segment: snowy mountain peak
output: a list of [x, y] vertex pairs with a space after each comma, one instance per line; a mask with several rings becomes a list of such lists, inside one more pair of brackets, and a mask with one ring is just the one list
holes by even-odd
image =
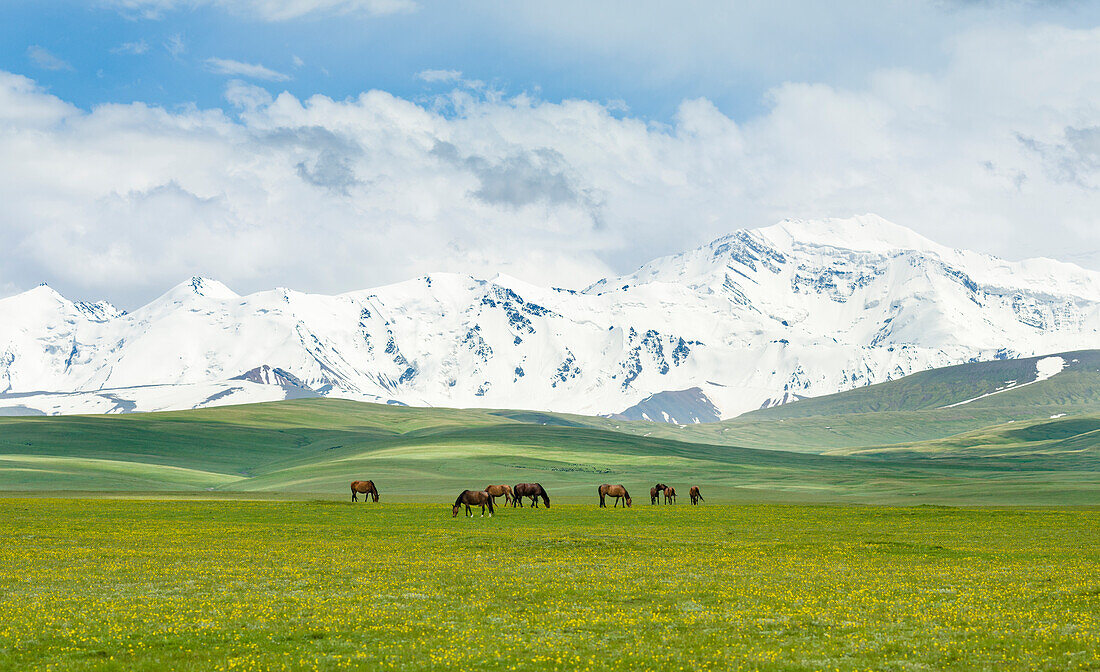
[[226, 301], [238, 299], [241, 297], [219, 281], [199, 276], [195, 276], [177, 285], [161, 297], [160, 301], [181, 301], [188, 300], [194, 297], [200, 297], [217, 301]]
[[221, 282], [203, 277], [195, 276], [190, 279], [189, 284], [193, 292], [201, 296], [218, 299], [234, 299], [240, 297]]
[[847, 218], [832, 218], [816, 220], [788, 219], [774, 225], [753, 230], [758, 235], [780, 248], [789, 248], [796, 244], [806, 244], [858, 251], [884, 253], [896, 250], [915, 250], [938, 253], [948, 249], [903, 226], [891, 222], [875, 214], [866, 214]]
[[15, 296], [20, 297], [24, 297], [28, 300], [64, 302], [68, 300], [65, 297], [44, 282], [33, 288]]
[[[452, 273], [435, 273], [392, 285], [331, 296], [274, 290], [239, 296], [217, 281], [196, 276], [134, 313], [123, 314], [107, 304], [73, 304], [46, 287], [0, 301], [0, 395], [36, 391], [91, 394], [98, 400], [141, 388], [158, 400], [156, 408], [180, 408], [304, 393], [415, 405], [506, 407], [586, 413], [613, 413], [632, 408], [650, 418], [691, 421], [724, 417], [787, 400], [826, 394], [951, 364], [1100, 347], [1100, 273], [1050, 261], [1009, 262], [979, 253], [948, 249], [873, 215], [841, 220], [790, 220], [760, 229], [740, 230], [691, 251], [651, 261], [630, 275], [604, 279], [581, 292], [550, 290], [501, 274], [489, 281]], [[55, 395], [43, 412], [94, 410], [62, 395]]]

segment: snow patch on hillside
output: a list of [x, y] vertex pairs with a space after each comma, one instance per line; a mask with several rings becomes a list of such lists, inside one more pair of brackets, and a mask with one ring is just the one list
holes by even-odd
[[1056, 356], [1042, 358], [1036, 362], [1036, 378], [1023, 384], [1016, 384], [1017, 381], [1006, 381], [1006, 385], [991, 392], [980, 395], [976, 397], [942, 407], [943, 408], [951, 408], [963, 405], [1001, 393], [1025, 387], [1048, 379], [1065, 369], [1066, 363], [1064, 359]]

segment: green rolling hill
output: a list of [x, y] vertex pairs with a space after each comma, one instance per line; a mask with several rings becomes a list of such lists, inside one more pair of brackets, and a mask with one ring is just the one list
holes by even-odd
[[[1100, 350], [1083, 350], [1021, 359], [977, 362], [920, 372], [892, 381], [752, 412], [740, 417], [747, 420], [796, 418], [814, 416], [877, 412], [935, 410], [955, 405], [976, 408], [1063, 407], [1100, 409]], [[1045, 380], [1028, 384], [1036, 379], [1038, 361], [1059, 357], [1065, 365], [1061, 372]]]
[[101, 416], [0, 418], [0, 491], [199, 493], [247, 496], [345, 497], [348, 481], [367, 477], [378, 481], [384, 500], [436, 501], [462, 489], [497, 482], [540, 481], [558, 498], [592, 501], [599, 482], [625, 483], [640, 504], [654, 480], [670, 481], [686, 494], [687, 485], [700, 484], [709, 500], [879, 503], [1100, 504], [1100, 411], [1096, 351], [1065, 354], [1069, 367], [1048, 379], [956, 406], [957, 401], [980, 397], [1036, 367], [1027, 360], [971, 364], [911, 376], [885, 384], [754, 413], [723, 423], [689, 427], [524, 411], [405, 408], [327, 399], [308, 399], [180, 412]]

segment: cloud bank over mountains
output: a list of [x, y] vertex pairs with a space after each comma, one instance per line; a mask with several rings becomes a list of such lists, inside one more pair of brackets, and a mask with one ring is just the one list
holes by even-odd
[[[84, 111], [59, 98], [26, 76], [0, 71], [0, 260], [0, 297], [46, 281], [74, 299], [108, 298], [125, 307], [140, 305], [182, 276], [214, 276], [245, 292], [283, 284], [326, 294], [378, 285], [433, 271], [507, 273], [539, 284], [576, 287], [746, 226], [764, 225], [786, 217], [844, 216], [871, 211], [953, 246], [1014, 258], [1045, 255], [1100, 269], [1100, 69], [1100, 31], [1041, 26], [1032, 28], [988, 28], [955, 37], [940, 71], [880, 70], [859, 88], [792, 82], [771, 88], [764, 113], [736, 122], [706, 99], [684, 100], [668, 125], [636, 118], [618, 105], [584, 100], [546, 102], [531, 94], [509, 95], [446, 70], [435, 81], [454, 82], [453, 92], [414, 102], [375, 89], [346, 100], [278, 94], [236, 79], [227, 83], [225, 110], [111, 104]], [[254, 2], [255, 9], [276, 17], [300, 4]], [[133, 9], [171, 6], [163, 3], [129, 3]], [[336, 9], [377, 3], [327, 3]]]

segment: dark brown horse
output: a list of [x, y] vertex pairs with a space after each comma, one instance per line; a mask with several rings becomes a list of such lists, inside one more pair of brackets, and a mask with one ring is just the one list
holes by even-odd
[[505, 506], [511, 503], [514, 497], [512, 487], [510, 485], [489, 485], [484, 489], [495, 499], [497, 497], [503, 496], [505, 500]]
[[668, 504], [675, 504], [676, 498], [676, 493], [675, 488], [671, 486], [667, 486], [664, 491], [665, 503]]
[[698, 486], [691, 486], [689, 490], [689, 496], [691, 504], [695, 505], [701, 501], [705, 501], [701, 495], [700, 490]]
[[661, 483], [659, 483], [650, 489], [651, 505], [660, 503], [660, 497], [668, 486]]
[[488, 509], [490, 518], [493, 515], [494, 509], [493, 503], [494, 499], [487, 491], [481, 491], [465, 490], [457, 498], [453, 506], [452, 513], [452, 517], [457, 517], [461, 506], [465, 506], [467, 516], [472, 517], [471, 506], [480, 506], [482, 510], [481, 516], [484, 517], [486, 506]]
[[362, 481], [357, 480], [351, 483], [352, 502], [358, 501], [357, 493], [364, 494], [364, 501], [367, 501], [367, 496], [373, 497], [373, 501], [377, 503], [379, 500], [379, 494], [375, 485], [372, 480]]
[[625, 507], [630, 507], [632, 503], [631, 497], [625, 487], [621, 484], [617, 485], [602, 484], [598, 490], [601, 508], [606, 508], [605, 501], [606, 496], [615, 497], [615, 502], [613, 508], [618, 506], [621, 500], [625, 500]]
[[522, 498], [530, 497], [533, 508], [538, 508], [538, 497], [542, 498], [547, 509], [550, 508], [550, 500], [544, 488], [538, 483], [521, 483], [513, 486], [513, 506], [523, 507]]

